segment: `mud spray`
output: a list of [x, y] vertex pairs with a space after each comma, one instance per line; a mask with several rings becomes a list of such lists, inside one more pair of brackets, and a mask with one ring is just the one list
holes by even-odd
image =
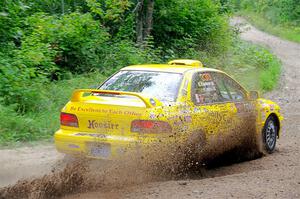
[[82, 158], [78, 158], [69, 161], [63, 170], [53, 172], [40, 178], [31, 180], [23, 180], [18, 182], [14, 185], [0, 189], [0, 198], [56, 198], [65, 196], [70, 194], [90, 192], [91, 191], [99, 191], [103, 192], [116, 190], [125, 187], [142, 184], [155, 181], [159, 181], [194, 178], [209, 177], [205, 174], [207, 170], [216, 167], [231, 164], [261, 156], [256, 143], [260, 143], [254, 134], [255, 130], [255, 117], [249, 117], [243, 125], [243, 128], [232, 128], [227, 132], [222, 132], [225, 136], [220, 137], [208, 140], [202, 131], [194, 131], [186, 142], [177, 141], [175, 136], [173, 142], [164, 143], [163, 141], [143, 148], [142, 152], [138, 154], [129, 152], [117, 160], [109, 161], [97, 160], [93, 160]]

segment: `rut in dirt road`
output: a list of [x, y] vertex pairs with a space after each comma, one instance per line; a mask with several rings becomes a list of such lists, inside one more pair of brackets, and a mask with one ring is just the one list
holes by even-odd
[[260, 31], [248, 24], [241, 18], [233, 18], [232, 23], [236, 25], [241, 25], [244, 32], [240, 35], [243, 39], [269, 47], [281, 60], [283, 64], [283, 70], [279, 88], [265, 96], [278, 103], [281, 107], [285, 120], [283, 124], [282, 135], [278, 143], [277, 150], [274, 154], [258, 159], [229, 166], [204, 171], [207, 178], [195, 176], [195, 180], [179, 181], [155, 182], [137, 186], [137, 185], [120, 189], [111, 190], [106, 192], [101, 191], [70, 196], [65, 198], [160, 198], [260, 198], [300, 198], [300, 151], [299, 147], [300, 139], [300, 44], [296, 44], [291, 42], [282, 40], [276, 37]]

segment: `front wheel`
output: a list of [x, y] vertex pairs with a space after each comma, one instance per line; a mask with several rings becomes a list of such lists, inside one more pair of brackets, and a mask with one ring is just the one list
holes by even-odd
[[263, 146], [267, 153], [273, 153], [275, 149], [277, 138], [278, 132], [278, 128], [276, 124], [276, 122], [274, 116], [270, 116], [265, 123], [262, 134]]

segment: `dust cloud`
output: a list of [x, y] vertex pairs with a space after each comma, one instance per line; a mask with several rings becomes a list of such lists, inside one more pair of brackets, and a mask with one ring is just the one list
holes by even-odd
[[150, 182], [159, 181], [188, 179], [197, 176], [197, 178], [208, 177], [205, 174], [206, 170], [217, 167], [255, 158], [261, 156], [260, 150], [256, 143], [258, 138], [254, 135], [255, 129], [255, 120], [248, 118], [242, 128], [231, 128], [229, 132], [223, 131], [224, 136], [213, 139], [208, 142], [206, 137], [200, 132], [193, 132], [187, 141], [176, 140], [176, 136], [172, 136], [175, 140], [166, 142], [162, 141], [145, 147], [138, 153], [129, 151], [123, 156], [115, 160], [110, 161], [81, 158], [75, 158], [69, 161], [64, 168], [53, 172], [40, 178], [29, 180], [23, 180], [19, 181], [14, 185], [0, 189], [0, 199], [12, 198], [28, 198], [33, 199], [62, 197], [70, 194], [83, 193], [93, 191], [99, 191], [103, 192], [117, 190], [125, 186], [138, 185]]

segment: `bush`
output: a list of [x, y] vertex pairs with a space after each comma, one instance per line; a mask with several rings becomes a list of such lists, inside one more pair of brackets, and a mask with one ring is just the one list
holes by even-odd
[[[60, 70], [67, 70], [80, 73], [89, 71], [92, 69], [101, 67], [101, 61], [105, 56], [105, 52], [108, 47], [106, 43], [109, 39], [109, 35], [99, 22], [93, 19], [90, 14], [82, 14], [75, 12], [61, 17], [51, 16], [41, 13], [28, 18], [26, 23], [31, 24], [30, 28], [32, 31], [25, 36], [22, 43], [22, 47], [19, 56], [30, 59], [36, 62], [29, 62], [27, 66], [37, 67], [48, 74]], [[39, 55], [34, 60], [32, 55]]]
[[[34, 141], [35, 140], [49, 138], [59, 127], [59, 114], [61, 109], [69, 99], [74, 89], [79, 88], [86, 88], [93, 87], [103, 81], [105, 77], [98, 73], [89, 73], [91, 74], [81, 75], [68, 80], [62, 80], [58, 82], [49, 82], [48, 84], [36, 83], [32, 86], [27, 96], [23, 96], [29, 101], [26, 103], [31, 105], [26, 110], [31, 110], [21, 114], [14, 111], [19, 108], [15, 105], [5, 106], [0, 104], [0, 145], [7, 144], [14, 142]], [[39, 96], [33, 96], [34, 93]]]
[[157, 0], [155, 5], [153, 35], [156, 46], [163, 46], [164, 49], [173, 48], [180, 53], [184, 53], [188, 48], [193, 47], [197, 49], [209, 51], [217, 53], [226, 50], [230, 42], [230, 33], [227, 21], [227, 18], [219, 13], [220, 6], [214, 2], [210, 0], [198, 1], [200, 0], [173, 0], [167, 1], [161, 0]]
[[17, 45], [19, 42], [20, 38], [22, 35], [22, 28], [24, 24], [22, 19], [28, 14], [28, 6], [26, 6], [19, 1], [11, 0], [6, 0], [4, 1], [0, 1], [0, 36], [1, 34], [0, 41], [0, 49], [7, 45], [8, 41], [14, 41]]
[[161, 52], [154, 49], [150, 42], [148, 47], [143, 49], [137, 48], [133, 42], [124, 40], [112, 40], [104, 28], [88, 14], [81, 14], [76, 12], [61, 17], [51, 16], [41, 13], [35, 15], [28, 18], [26, 23], [30, 24], [23, 37], [21, 48], [16, 48], [13, 44], [8, 48], [2, 49], [5, 53], [0, 52], [2, 59], [0, 59], [0, 93], [2, 97], [0, 100], [4, 105], [16, 104], [16, 108], [19, 113], [36, 110], [39, 105], [38, 101], [43, 101], [44, 99], [39, 88], [52, 81], [68, 78], [72, 77], [72, 73], [79, 74], [94, 71], [100, 71], [104, 74], [108, 75], [121, 67], [132, 64], [139, 64], [147, 62], [161, 62], [157, 55]]
[[285, 24], [287, 23], [291, 25], [296, 26], [300, 24], [300, 7], [299, 0], [276, 0], [278, 1], [270, 0], [253, 1], [251, 0], [232, 0], [233, 5], [239, 10], [246, 10], [262, 14], [267, 19], [272, 23], [275, 24]]
[[222, 63], [227, 67], [223, 68], [234, 76], [240, 81], [244, 83], [247, 88], [253, 90], [259, 90], [263, 92], [269, 91], [275, 88], [279, 80], [281, 69], [281, 64], [278, 58], [274, 55], [267, 49], [260, 46], [251, 44], [251, 43], [239, 40], [235, 40], [234, 44], [231, 49], [223, 60], [226, 61]]

